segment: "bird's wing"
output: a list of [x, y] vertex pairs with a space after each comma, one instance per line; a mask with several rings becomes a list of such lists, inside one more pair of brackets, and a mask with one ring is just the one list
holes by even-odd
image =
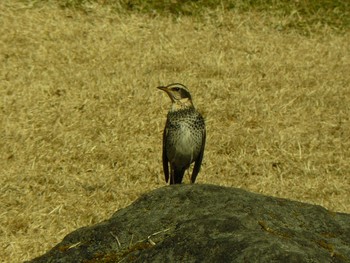
[[166, 136], [167, 130], [168, 129], [164, 128], [163, 135], [163, 142], [162, 153], [163, 169], [165, 177], [166, 184], [167, 182], [168, 184], [169, 176], [169, 172], [168, 159], [166, 153]]
[[195, 159], [195, 164], [193, 170], [191, 178], [191, 183], [195, 183], [196, 178], [200, 170], [202, 161], [203, 159], [205, 145], [206, 139], [206, 130], [204, 130], [203, 134], [201, 147], [200, 152], [196, 160]]

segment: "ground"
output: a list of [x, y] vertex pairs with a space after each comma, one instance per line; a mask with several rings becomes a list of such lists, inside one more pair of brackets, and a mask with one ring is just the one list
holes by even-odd
[[165, 185], [161, 162], [162, 132], [170, 102], [168, 97], [155, 87], [179, 81], [190, 89], [196, 107], [205, 116], [207, 127], [207, 142], [202, 169], [196, 182], [242, 188], [251, 191], [321, 205], [331, 210], [350, 213], [350, 64], [350, 30], [339, 31], [327, 25], [312, 26], [307, 32], [288, 27], [290, 17], [270, 16], [263, 12], [237, 12], [218, 9], [208, 11], [200, 16], [175, 15], [141, 12], [117, 12], [106, 5], [95, 3], [84, 9], [26, 1], [2, 0], [0, 4], [0, 167], [1, 184], [0, 189], [1, 257], [4, 262], [22, 262], [44, 253], [74, 229], [99, 222], [136, 200], [141, 194]]

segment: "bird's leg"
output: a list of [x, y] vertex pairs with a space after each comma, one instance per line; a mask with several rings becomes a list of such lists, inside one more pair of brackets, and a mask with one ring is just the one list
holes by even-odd
[[171, 165], [170, 169], [171, 167], [170, 176], [170, 185], [173, 184], [175, 184], [175, 174], [174, 169], [171, 164], [170, 167]]

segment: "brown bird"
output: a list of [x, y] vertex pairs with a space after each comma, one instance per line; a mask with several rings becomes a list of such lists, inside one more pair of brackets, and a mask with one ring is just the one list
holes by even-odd
[[203, 117], [195, 108], [193, 104], [190, 92], [185, 86], [179, 83], [174, 83], [166, 86], [160, 86], [157, 88], [166, 92], [172, 101], [172, 104], [167, 116], [167, 120], [163, 134], [163, 147], [162, 154], [163, 168], [165, 176], [165, 181], [169, 182], [169, 163], [170, 165], [170, 184], [181, 184], [185, 172], [194, 161], [194, 166], [191, 177], [191, 183], [194, 183], [200, 170], [204, 152], [206, 137], [206, 132], [205, 123]]

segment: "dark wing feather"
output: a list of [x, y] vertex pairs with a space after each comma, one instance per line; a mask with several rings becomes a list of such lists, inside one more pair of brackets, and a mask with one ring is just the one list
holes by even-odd
[[195, 164], [193, 170], [191, 178], [191, 183], [195, 183], [196, 178], [200, 170], [203, 158], [205, 145], [206, 139], [206, 130], [204, 130], [200, 152], [196, 160], [195, 159]]
[[165, 127], [164, 129], [163, 134], [163, 141], [162, 154], [163, 170], [164, 171], [165, 179], [166, 183], [168, 183], [169, 177], [169, 172], [168, 159], [166, 153], [166, 135], [167, 131]]

